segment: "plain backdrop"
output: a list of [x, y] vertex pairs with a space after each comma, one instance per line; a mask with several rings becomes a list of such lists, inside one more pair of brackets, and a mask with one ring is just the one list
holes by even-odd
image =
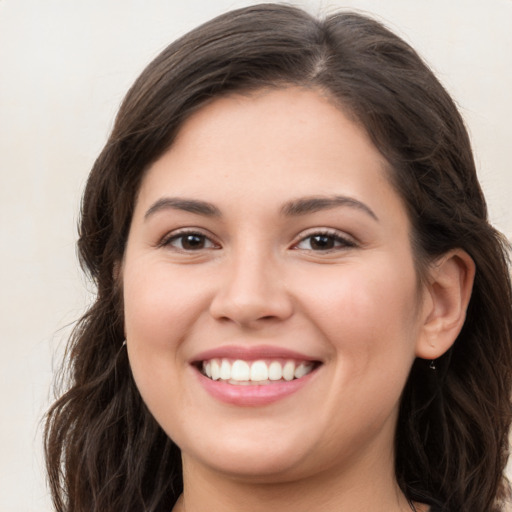
[[[51, 510], [41, 455], [41, 418], [52, 397], [51, 383], [70, 325], [80, 316], [91, 297], [91, 287], [80, 274], [75, 253], [76, 223], [81, 192], [89, 170], [106, 139], [117, 108], [128, 87], [142, 69], [171, 40], [219, 13], [256, 2], [223, 0], [0, 0], [0, 322], [0, 512], [45, 512]], [[458, 103], [470, 131], [475, 150], [479, 174], [489, 202], [491, 219], [509, 238], [512, 234], [511, 175], [512, 109], [512, 0], [379, 0], [329, 1], [312, 0], [295, 3], [318, 15], [342, 7], [370, 12], [408, 40], [427, 60]]]

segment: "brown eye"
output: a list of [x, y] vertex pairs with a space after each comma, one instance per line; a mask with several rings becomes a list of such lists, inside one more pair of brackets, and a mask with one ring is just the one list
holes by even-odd
[[181, 244], [183, 249], [188, 250], [192, 250], [201, 249], [205, 247], [205, 237], [201, 235], [193, 234], [188, 234], [190, 235], [185, 235], [181, 237]]
[[206, 236], [200, 233], [190, 232], [192, 233], [183, 233], [173, 236], [166, 241], [163, 245], [172, 247], [184, 251], [196, 251], [204, 249], [210, 249], [215, 247], [215, 244]]
[[334, 237], [326, 235], [316, 235], [311, 237], [310, 238], [310, 242], [311, 249], [316, 250], [324, 250], [331, 249], [335, 247], [335, 241]]
[[302, 239], [296, 246], [297, 249], [315, 251], [322, 252], [320, 251], [340, 250], [352, 247], [355, 247], [355, 243], [352, 241], [335, 234], [325, 233], [315, 233]]

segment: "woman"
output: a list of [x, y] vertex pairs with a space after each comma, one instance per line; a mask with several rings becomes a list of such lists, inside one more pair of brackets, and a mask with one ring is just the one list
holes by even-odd
[[91, 172], [83, 200], [79, 247], [83, 264], [98, 286], [97, 300], [78, 325], [68, 349], [71, 386], [49, 411], [45, 438], [48, 467], [56, 509], [72, 511], [333, 510], [501, 511], [508, 491], [503, 477], [510, 420], [511, 295], [504, 240], [488, 223], [485, 202], [477, 179], [467, 132], [452, 100], [412, 48], [375, 21], [352, 13], [337, 14], [320, 21], [293, 7], [265, 4], [234, 11], [205, 24], [169, 46], [147, 68], [126, 95], [110, 138]]

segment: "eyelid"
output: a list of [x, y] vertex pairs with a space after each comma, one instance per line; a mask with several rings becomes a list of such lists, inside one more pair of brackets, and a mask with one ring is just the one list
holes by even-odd
[[[333, 228], [311, 228], [302, 232], [296, 237], [291, 249], [308, 251], [320, 253], [325, 253], [337, 251], [341, 251], [359, 246], [359, 244], [355, 238], [343, 232]], [[309, 238], [314, 236], [328, 236], [333, 238], [342, 243], [342, 245], [338, 247], [323, 250], [305, 249], [301, 249], [296, 246]]]
[[[322, 253], [340, 251], [359, 246], [359, 242], [346, 233], [333, 228], [326, 228], [316, 227], [303, 231], [296, 236], [292, 244], [291, 249], [308, 251]], [[216, 238], [209, 232], [205, 232], [204, 228], [192, 227], [187, 227], [174, 230], [165, 234], [155, 246], [161, 248], [171, 247], [178, 252], [188, 253], [216, 249], [220, 249], [221, 245]], [[213, 247], [206, 247], [195, 250], [187, 250], [171, 246], [171, 241], [187, 235], [198, 235], [203, 237], [211, 243]], [[342, 244], [340, 246], [325, 250], [303, 249], [296, 246], [313, 236], [328, 236], [333, 238]]]
[[162, 248], [171, 247], [171, 242], [181, 237], [188, 235], [198, 235], [203, 237], [209, 241], [214, 247], [208, 247], [194, 251], [182, 249], [175, 247], [172, 248], [178, 252], [190, 253], [191, 252], [198, 252], [202, 250], [211, 250], [220, 248], [220, 244], [212, 234], [201, 228], [193, 227], [187, 227], [185, 228], [180, 228], [172, 231], [164, 235], [157, 244], [157, 247]]

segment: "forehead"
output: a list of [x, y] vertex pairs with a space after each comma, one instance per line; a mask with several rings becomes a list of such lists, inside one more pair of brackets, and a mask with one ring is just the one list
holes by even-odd
[[236, 94], [216, 99], [200, 109], [185, 122], [170, 149], [150, 167], [142, 183], [139, 200], [145, 204], [165, 193], [222, 202], [226, 200], [248, 206], [273, 201], [277, 207], [292, 196], [331, 195], [335, 192], [359, 199], [370, 198], [374, 203], [399, 200], [388, 179], [388, 163], [372, 143], [363, 127], [349, 117], [327, 96], [318, 90], [290, 87], [283, 89], [266, 89], [243, 95]]
[[[261, 90], [247, 95], [236, 94], [216, 99], [196, 112], [185, 122], [171, 147], [148, 170], [141, 184], [131, 225], [142, 221], [153, 206], [166, 197], [191, 199], [212, 204], [234, 226], [242, 227], [249, 218], [262, 225], [270, 226], [288, 205], [304, 198], [319, 197], [329, 198], [340, 196], [362, 203], [386, 223], [386, 229], [410, 237], [410, 222], [402, 200], [391, 183], [387, 162], [371, 141], [363, 127], [349, 117], [320, 91], [294, 87], [284, 89]], [[357, 210], [345, 208], [343, 214], [355, 214]]]

